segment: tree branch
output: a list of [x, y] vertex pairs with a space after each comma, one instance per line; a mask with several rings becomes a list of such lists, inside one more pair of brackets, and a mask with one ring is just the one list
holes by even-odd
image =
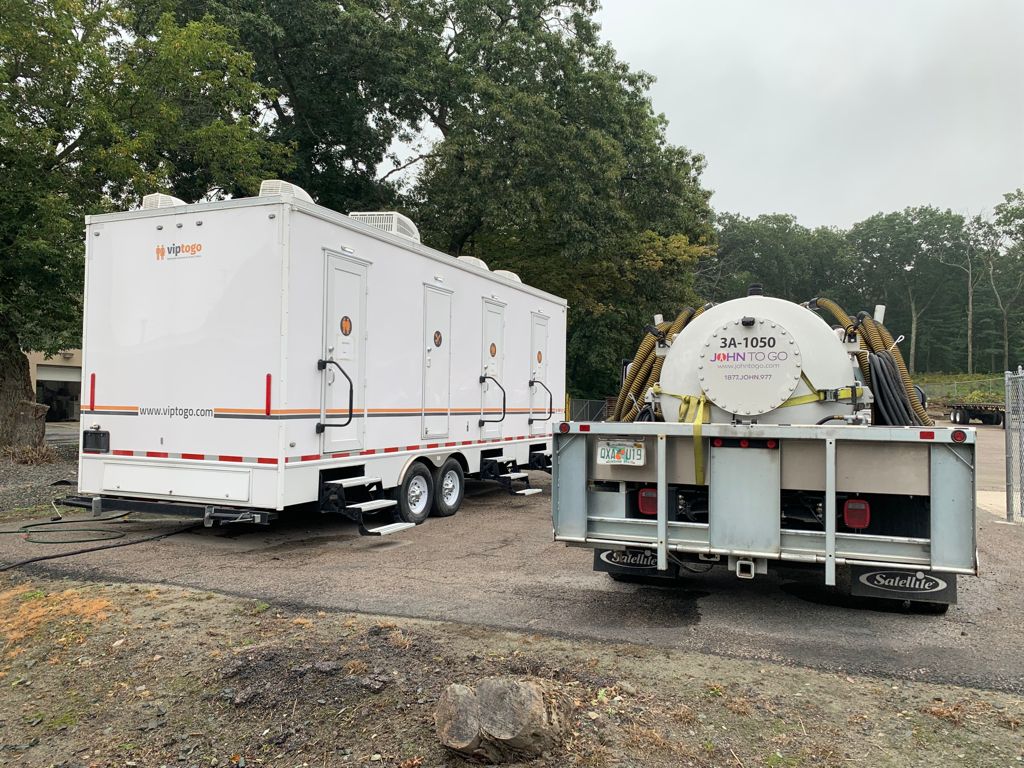
[[378, 179], [376, 180], [381, 183], [394, 174], [406, 169], [418, 162], [429, 157], [434, 153], [429, 152], [418, 155], [407, 162], [400, 165], [391, 170]]

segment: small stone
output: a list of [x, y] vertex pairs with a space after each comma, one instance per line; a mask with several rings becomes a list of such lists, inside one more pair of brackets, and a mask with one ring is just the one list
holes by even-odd
[[371, 762], [380, 762], [382, 759], [382, 755], [378, 753], [374, 753], [370, 758]]
[[635, 695], [637, 691], [636, 687], [630, 683], [626, 681], [620, 681], [616, 683], [616, 686], [619, 690], [628, 695]]

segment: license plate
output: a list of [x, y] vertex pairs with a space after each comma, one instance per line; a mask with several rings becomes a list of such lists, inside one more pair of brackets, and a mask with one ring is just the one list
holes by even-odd
[[612, 442], [598, 442], [597, 464], [605, 465], [643, 466], [646, 460], [644, 443]]

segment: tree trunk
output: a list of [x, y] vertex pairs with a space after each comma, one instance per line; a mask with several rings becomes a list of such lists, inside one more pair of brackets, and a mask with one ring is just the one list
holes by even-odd
[[1002, 315], [1003, 351], [1003, 371], [1009, 371], [1009, 334], [1008, 311], [1003, 311]]
[[507, 678], [484, 678], [474, 688], [457, 684], [449, 685], [440, 698], [435, 713], [436, 736], [445, 746], [461, 753], [493, 762], [506, 762], [523, 757], [535, 757], [558, 746], [570, 724], [571, 706], [566, 697], [552, 686], [533, 681], [522, 682]]
[[47, 407], [36, 403], [32, 388], [29, 364], [18, 343], [16, 334], [7, 328], [4, 320], [0, 317], [0, 447], [40, 446], [45, 438], [45, 415]]
[[919, 317], [915, 300], [911, 297], [910, 301], [911, 315], [911, 322], [910, 341], [908, 365], [909, 373], [913, 376], [916, 366], [916, 355], [917, 333], [918, 321]]
[[973, 351], [973, 330], [974, 308], [974, 290], [972, 269], [967, 272], [968, 281], [967, 300], [968, 298], [967, 309], [967, 374], [974, 374]]

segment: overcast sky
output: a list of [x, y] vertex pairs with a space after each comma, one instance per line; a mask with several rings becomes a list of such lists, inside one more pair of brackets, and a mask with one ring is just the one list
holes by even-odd
[[992, 209], [1003, 193], [1024, 186], [1024, 0], [604, 0], [597, 19], [622, 60], [659, 78], [651, 93], [655, 109], [669, 118], [668, 139], [707, 156], [706, 186], [714, 190], [714, 208], [751, 215], [773, 211], [794, 213], [802, 224], [846, 226], [876, 212], [929, 203], [972, 214]]

